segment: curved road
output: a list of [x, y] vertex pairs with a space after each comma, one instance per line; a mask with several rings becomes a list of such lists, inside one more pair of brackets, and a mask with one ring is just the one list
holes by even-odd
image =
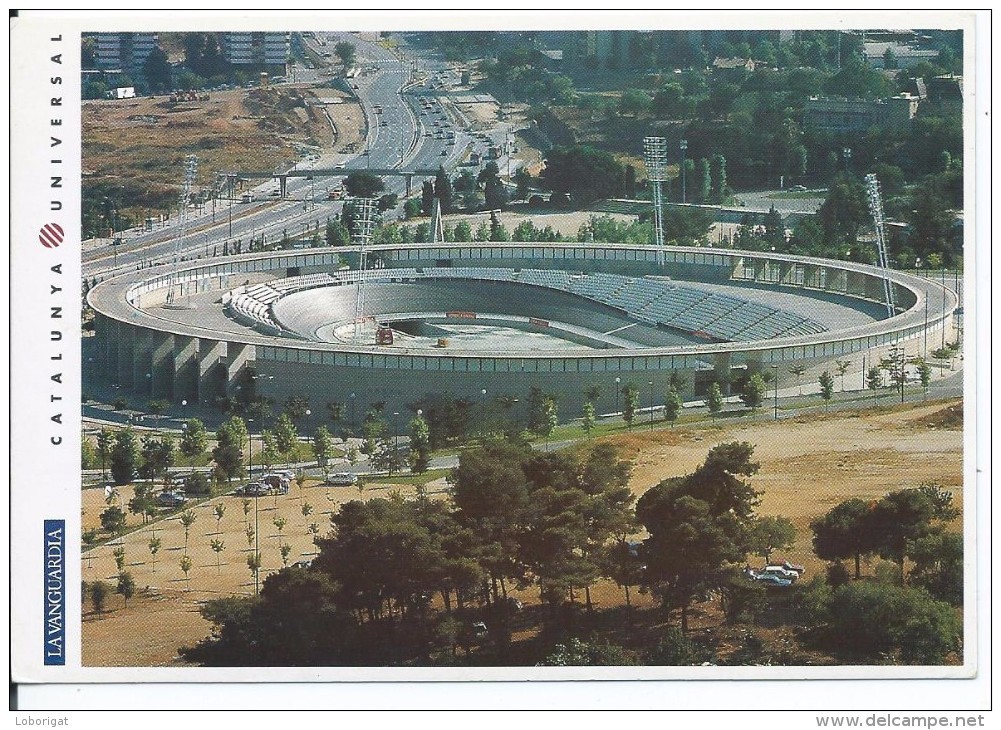
[[[349, 159], [330, 151], [295, 165], [295, 170], [335, 170], [342, 167], [346, 176], [351, 170], [435, 169], [440, 165], [453, 169], [471, 139], [462, 129], [456, 129], [447, 109], [430, 84], [447, 72], [447, 63], [421, 58], [421, 70], [428, 74], [429, 85], [410, 84], [410, 60], [381, 46], [346, 33], [326, 33], [326, 42], [331, 45], [343, 39], [355, 44], [358, 63], [364, 72], [352, 82], [369, 124], [365, 150]], [[293, 237], [319, 227], [321, 234], [326, 219], [338, 212], [343, 203], [326, 200], [326, 189], [338, 185], [341, 177], [316, 175], [312, 180], [302, 177], [288, 177], [286, 200], [268, 200], [270, 191], [277, 187], [272, 179], [256, 188], [263, 201], [247, 204], [229, 202], [212, 214], [190, 215], [182, 238], [180, 222], [129, 238], [122, 246], [91, 249], [83, 253], [83, 273], [86, 278], [98, 278], [172, 260], [174, 256], [189, 259], [221, 255], [226, 241], [244, 241], [264, 235], [272, 241], [287, 233]], [[402, 199], [406, 184], [402, 176], [385, 175], [386, 192], [396, 192]], [[449, 129], [454, 134], [455, 142], [448, 141]]]

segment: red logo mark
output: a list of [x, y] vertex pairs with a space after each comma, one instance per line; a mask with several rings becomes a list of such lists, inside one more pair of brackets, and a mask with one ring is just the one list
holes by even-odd
[[40, 243], [47, 248], [53, 248], [58, 247], [64, 238], [64, 230], [57, 224], [52, 223], [44, 225], [40, 230], [39, 237]]

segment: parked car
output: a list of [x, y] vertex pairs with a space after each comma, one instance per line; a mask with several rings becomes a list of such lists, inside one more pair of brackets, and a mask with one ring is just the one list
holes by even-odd
[[801, 576], [805, 571], [805, 567], [801, 565], [793, 564], [786, 560], [780, 563], [771, 563], [765, 568], [775, 566], [783, 568], [786, 570], [795, 572]]
[[488, 633], [487, 625], [483, 622], [474, 622], [471, 627], [473, 637], [477, 639], [482, 639], [486, 637]]
[[759, 573], [755, 575], [754, 580], [762, 583], [767, 587], [789, 587], [792, 585], [793, 581], [772, 573]]
[[292, 567], [304, 569], [308, 569], [312, 565], [312, 560], [301, 560], [294, 563]]
[[794, 185], [789, 188], [790, 191], [795, 192], [804, 192], [808, 189], [805, 186], [801, 185]]
[[156, 502], [157, 506], [169, 509], [174, 509], [182, 506], [186, 503], [187, 499], [183, 493], [177, 492], [163, 492], [157, 497]]
[[268, 486], [270, 490], [282, 494], [287, 494], [289, 490], [290, 480], [282, 474], [277, 472], [272, 474], [267, 474], [260, 478], [260, 482]]
[[789, 570], [779, 565], [768, 565], [757, 573], [760, 575], [774, 575], [792, 582], [798, 579], [800, 575], [799, 573], [793, 570]]
[[247, 484], [244, 488], [244, 494], [249, 497], [257, 497], [266, 496], [269, 492], [269, 487], [264, 484], [254, 482]]
[[347, 472], [343, 473], [339, 473], [331, 474], [327, 480], [327, 483], [334, 486], [352, 486], [357, 484], [358, 478], [354, 473]]

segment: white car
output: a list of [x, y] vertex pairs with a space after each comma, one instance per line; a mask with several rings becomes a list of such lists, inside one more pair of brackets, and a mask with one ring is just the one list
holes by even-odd
[[352, 486], [356, 484], [358, 480], [356, 475], [349, 472], [339, 473], [331, 474], [327, 481], [328, 484], [336, 486]]
[[797, 571], [786, 569], [785, 567], [778, 565], [769, 565], [758, 572], [758, 575], [773, 575], [786, 580], [795, 581], [801, 576]]

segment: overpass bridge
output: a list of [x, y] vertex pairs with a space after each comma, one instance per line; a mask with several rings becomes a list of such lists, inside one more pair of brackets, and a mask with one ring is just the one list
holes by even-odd
[[243, 171], [227, 173], [223, 176], [228, 180], [227, 186], [232, 190], [237, 179], [274, 179], [278, 181], [280, 194], [282, 198], [286, 197], [288, 178], [293, 177], [308, 178], [315, 177], [345, 177], [354, 172], [364, 172], [381, 177], [403, 177], [406, 181], [406, 196], [411, 194], [413, 177], [435, 177], [438, 173], [438, 168], [351, 168], [342, 167], [338, 168], [306, 169], [292, 169], [284, 172], [266, 171]]

